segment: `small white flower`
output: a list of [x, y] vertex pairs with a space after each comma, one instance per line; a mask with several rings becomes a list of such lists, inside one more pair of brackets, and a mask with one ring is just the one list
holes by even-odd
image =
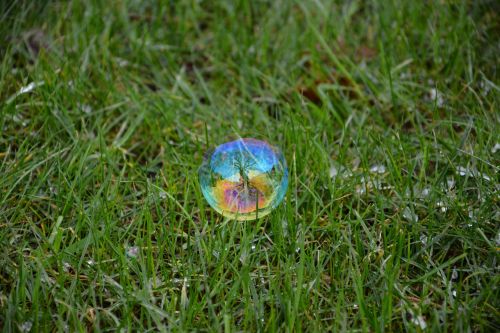
[[91, 258], [86, 261], [86, 262], [88, 266], [93, 266], [95, 263], [94, 259]]
[[72, 268], [70, 264], [66, 262], [63, 262], [63, 270], [66, 272], [70, 272], [70, 271]]
[[172, 281], [172, 283], [177, 285], [181, 284], [184, 280], [183, 278], [174, 278], [170, 281]]
[[470, 221], [476, 222], [475, 213], [473, 208], [472, 207], [468, 207], [468, 217], [472, 220]]
[[479, 86], [481, 90], [481, 94], [484, 96], [488, 95], [491, 89], [490, 82], [487, 80], [482, 79], [484, 80], [480, 81]]
[[366, 178], [363, 176], [360, 181], [361, 181], [361, 184], [357, 185], [356, 188], [356, 193], [359, 194], [364, 194], [368, 191], [371, 191], [372, 189], [383, 190], [387, 190], [392, 188], [392, 186], [390, 185], [383, 185], [383, 183], [378, 179], [374, 178], [370, 178], [370, 177]]
[[115, 58], [117, 59], [117, 63], [119, 67], [125, 67], [130, 63], [126, 60], [121, 58]]
[[426, 246], [428, 241], [428, 237], [424, 234], [423, 234], [420, 236], [420, 240], [423, 245]]
[[366, 193], [366, 190], [364, 186], [357, 186], [355, 191], [356, 191], [357, 194], [362, 195]]
[[440, 206], [440, 211], [444, 213], [445, 212], [449, 209], [448, 208], [443, 201], [440, 201], [436, 204], [439, 208]]
[[352, 176], [352, 173], [343, 166], [339, 164], [335, 164], [331, 166], [329, 170], [329, 176], [332, 178], [336, 178], [334, 177], [340, 176], [343, 178], [347, 178]]
[[36, 88], [44, 84], [44, 81], [39, 81], [41, 82], [32, 82], [27, 85], [28, 86], [21, 87], [21, 89], [16, 93], [9, 98], [6, 102], [6, 104], [10, 104], [13, 101], [20, 95], [28, 93], [32, 91]]
[[460, 176], [475, 177], [481, 177], [489, 182], [491, 179], [488, 175], [481, 173], [474, 168], [466, 168], [462, 166], [458, 166], [456, 169], [456, 171]]
[[136, 258], [138, 256], [139, 252], [139, 247], [135, 246], [130, 246], [132, 247], [128, 247], [126, 251], [126, 255], [131, 258]]
[[400, 74], [400, 78], [404, 80], [407, 79], [411, 78], [411, 74], [407, 72], [401, 72]]
[[448, 190], [450, 190], [455, 187], [455, 181], [453, 177], [449, 178], [448, 177], [447, 182]]
[[29, 85], [23, 87], [18, 91], [17, 95], [19, 95], [31, 92], [33, 90], [38, 87], [43, 85], [44, 83], [44, 81], [39, 81], [41, 82], [32, 82], [28, 84]]
[[87, 114], [91, 114], [93, 110], [92, 107], [87, 104], [82, 104], [78, 106], [83, 113]]
[[283, 219], [282, 222], [281, 227], [282, 225], [282, 232], [284, 237], [287, 237], [288, 235], [288, 223], [286, 219]]
[[417, 214], [413, 213], [409, 207], [405, 207], [405, 208], [402, 215], [407, 221], [416, 223], [417, 221], [418, 223], [419, 218]]
[[213, 250], [212, 253], [214, 256], [214, 258], [215, 256], [218, 260], [220, 256], [220, 252], [219, 252], [215, 250]]
[[421, 316], [415, 316], [417, 317], [413, 317], [411, 321], [413, 324], [418, 326], [423, 330], [427, 327], [425, 319]]
[[435, 88], [431, 88], [429, 92], [430, 98], [431, 100], [436, 102], [436, 104], [438, 107], [442, 107], [444, 104], [444, 99], [443, 95], [440, 91]]
[[468, 169], [462, 166], [458, 166], [460, 167], [457, 167], [457, 173], [461, 176], [468, 176], [472, 177], [473, 176], [472, 172]]
[[184, 278], [183, 284], [181, 290], [181, 300], [180, 298], [181, 307], [184, 309], [186, 309], [188, 305], [189, 301], [187, 294], [188, 283], [187, 282], [187, 278]]
[[492, 153], [494, 154], [495, 153], [499, 150], [500, 150], [500, 143], [495, 143], [494, 147], [492, 147], [491, 152]]
[[458, 277], [458, 273], [456, 269], [454, 268], [453, 267], [451, 278], [452, 280], [456, 280]]
[[44, 283], [49, 285], [53, 285], [55, 282], [54, 278], [49, 277], [46, 273], [42, 275], [41, 280]]
[[20, 331], [23, 332], [29, 332], [31, 329], [33, 325], [31, 321], [26, 321], [24, 322], [23, 322], [20, 328]]
[[240, 256], [239, 259], [242, 264], [245, 264], [246, 262], [247, 256], [247, 252], [245, 251], [243, 251]]
[[334, 166], [332, 166], [329, 171], [329, 174], [331, 178], [335, 178], [333, 177], [337, 176], [338, 172], [337, 168]]
[[375, 173], [377, 173], [382, 174], [386, 172], [386, 167], [383, 165], [374, 165], [370, 168], [370, 172]]
[[156, 276], [155, 278], [150, 278], [148, 282], [150, 288], [157, 288], [163, 285], [163, 280], [160, 278]]

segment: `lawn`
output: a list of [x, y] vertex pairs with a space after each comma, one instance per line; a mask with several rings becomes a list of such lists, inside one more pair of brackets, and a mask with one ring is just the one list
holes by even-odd
[[[421, 331], [492, 332], [500, 330], [500, 187], [498, 177], [500, 162], [500, 4], [489, 0], [263, 1], [125, 1], [7, 1], [0, 1], [0, 327], [4, 332], [105, 331], [135, 332], [156, 331], [318, 331]], [[204, 201], [197, 174], [206, 150], [239, 137], [261, 138], [281, 148], [289, 166], [289, 187], [283, 203], [270, 214], [255, 221], [232, 221], [218, 214]]]

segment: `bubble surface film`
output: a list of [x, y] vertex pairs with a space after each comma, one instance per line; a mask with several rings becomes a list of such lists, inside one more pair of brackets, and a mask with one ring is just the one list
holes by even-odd
[[244, 138], [225, 143], [217, 147], [206, 154], [202, 165], [199, 170], [199, 178], [202, 191], [204, 196], [212, 208], [226, 217], [239, 220], [253, 220], [267, 215], [283, 200], [288, 184], [288, 171], [285, 159], [280, 150], [264, 141], [248, 138]]

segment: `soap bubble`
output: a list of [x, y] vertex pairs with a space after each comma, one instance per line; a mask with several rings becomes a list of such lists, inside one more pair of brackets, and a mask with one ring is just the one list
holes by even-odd
[[203, 195], [212, 208], [226, 217], [239, 220], [253, 220], [267, 215], [283, 200], [288, 184], [288, 171], [285, 159], [280, 150], [264, 141], [250, 138], [244, 138], [225, 143], [208, 152], [199, 170], [199, 179]]

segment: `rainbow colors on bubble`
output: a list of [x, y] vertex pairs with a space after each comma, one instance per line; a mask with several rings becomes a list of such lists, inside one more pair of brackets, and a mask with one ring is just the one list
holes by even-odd
[[202, 165], [199, 170], [199, 179], [203, 195], [212, 208], [226, 217], [238, 220], [253, 220], [267, 215], [283, 200], [288, 184], [288, 171], [285, 158], [280, 150], [264, 141], [250, 138], [244, 138], [222, 144], [206, 154]]

